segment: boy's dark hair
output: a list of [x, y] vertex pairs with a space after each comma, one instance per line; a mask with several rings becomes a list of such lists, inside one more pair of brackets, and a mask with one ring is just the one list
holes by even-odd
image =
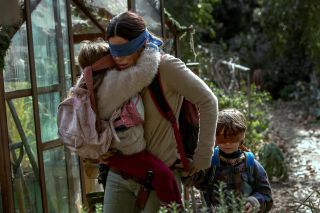
[[107, 28], [107, 41], [110, 37], [119, 36], [130, 41], [137, 37], [146, 29], [146, 25], [142, 17], [135, 13], [130, 11], [127, 11], [116, 16], [111, 19]]
[[230, 109], [225, 109], [220, 111], [218, 115], [218, 121], [217, 126], [216, 135], [220, 135], [223, 134], [225, 138], [235, 136], [246, 131], [247, 128], [246, 123], [246, 119], [243, 113], [242, 114], [239, 110], [232, 108], [228, 108]]
[[95, 41], [91, 41], [87, 40], [81, 42], [81, 46], [78, 57], [78, 61], [81, 68], [84, 69], [84, 68], [93, 64], [100, 59], [109, 53], [109, 47], [107, 43], [101, 39]]

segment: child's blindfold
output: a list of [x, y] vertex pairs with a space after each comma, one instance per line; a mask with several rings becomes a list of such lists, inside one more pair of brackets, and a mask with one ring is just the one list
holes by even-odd
[[224, 134], [220, 134], [216, 135], [216, 144], [234, 143], [238, 143], [242, 144], [244, 142], [245, 134], [246, 133], [240, 133], [236, 135], [229, 135], [225, 136]]

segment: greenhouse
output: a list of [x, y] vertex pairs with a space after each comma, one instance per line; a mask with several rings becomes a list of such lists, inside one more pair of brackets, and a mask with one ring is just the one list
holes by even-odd
[[0, 0], [0, 213], [15, 213], [138, 212], [233, 212], [320, 212], [320, 38], [320, 0], [174, 0]]
[[[85, 175], [82, 162], [76, 155], [65, 150], [57, 134], [57, 121], [56, 117], [58, 104], [67, 96], [67, 92], [80, 73], [80, 69], [77, 63], [77, 54], [82, 40], [93, 40], [104, 37], [108, 21], [116, 14], [129, 10], [135, 11], [144, 17], [151, 31], [166, 40], [166, 50], [174, 54], [176, 52], [177, 44], [171, 30], [164, 23], [163, 1], [137, 0], [84, 1], [80, 0], [19, 0], [19, 5], [17, 23], [7, 29], [9, 47], [5, 57], [0, 75], [1, 111], [1, 144], [0, 148], [1, 186], [0, 212], [78, 212], [81, 205], [88, 202], [87, 198], [89, 193], [103, 191], [102, 186], [98, 184], [96, 175]], [[7, 10], [12, 10], [9, 5]], [[173, 27], [169, 22], [168, 26]]]

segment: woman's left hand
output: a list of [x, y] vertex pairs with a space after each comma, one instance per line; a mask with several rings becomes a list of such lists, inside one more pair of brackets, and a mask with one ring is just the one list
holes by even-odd
[[[200, 171], [200, 169], [197, 169], [194, 164], [193, 160], [189, 158], [187, 158], [189, 162], [189, 170], [187, 172], [183, 170], [182, 174], [182, 178], [183, 177], [191, 176]], [[178, 168], [184, 169], [183, 168], [183, 166], [181, 162], [175, 166]]]
[[191, 163], [190, 161], [189, 168], [188, 176], [191, 176], [200, 171], [200, 169], [199, 169], [195, 166], [193, 160]]
[[181, 162], [175, 166], [177, 167], [175, 168], [179, 168], [183, 170], [181, 174], [182, 178], [183, 177], [191, 176], [200, 171], [200, 170], [195, 167], [192, 159], [191, 158], [187, 158], [187, 159], [189, 162], [189, 169], [188, 171], [184, 171], [183, 168], [183, 166]]

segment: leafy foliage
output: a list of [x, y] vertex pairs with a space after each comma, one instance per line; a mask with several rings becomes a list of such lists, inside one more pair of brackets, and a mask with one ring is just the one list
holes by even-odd
[[80, 213], [90, 213], [88, 212], [95, 213], [102, 213], [103, 207], [102, 203], [98, 203], [94, 206], [94, 210], [89, 210], [89, 208], [85, 206], [81, 206]]
[[[230, 191], [230, 190], [226, 188], [226, 184], [223, 182], [219, 182], [219, 183], [215, 192], [218, 199], [219, 206], [215, 207], [214, 212], [221, 213], [245, 213], [244, 208], [246, 199], [244, 196], [238, 195], [235, 194], [234, 191]], [[253, 212], [254, 213], [258, 212], [259, 209], [255, 208], [254, 207]]]
[[[198, 46], [194, 44], [201, 44], [201, 37], [202, 33], [209, 33], [211, 37], [215, 36], [214, 28], [210, 27], [214, 24], [214, 20], [211, 14], [213, 9], [212, 3], [213, 5], [216, 2], [220, 2], [220, 0], [191, 0], [186, 5], [185, 1], [165, 1], [165, 6], [167, 13], [171, 14], [172, 18], [174, 18], [179, 25], [185, 28], [192, 28], [194, 33], [189, 33], [181, 35], [178, 35], [181, 42], [180, 48], [182, 53], [181, 58], [184, 61], [188, 61], [195, 60], [195, 55], [198, 54], [193, 51], [193, 46], [196, 47]], [[179, 16], [173, 15], [174, 14], [179, 14]]]
[[[29, 97], [25, 98], [18, 99], [12, 103], [14, 104], [13, 105], [17, 114], [19, 117], [19, 121], [29, 142], [31, 142], [35, 143], [35, 137], [32, 108], [32, 99]], [[20, 135], [17, 128], [12, 116], [11, 111], [10, 113], [9, 108], [7, 108], [8, 122], [8, 129], [10, 138], [12, 142], [20, 142], [21, 140]]]
[[266, 103], [271, 100], [270, 95], [266, 92], [256, 92], [254, 87], [251, 88], [250, 105], [250, 112], [248, 106], [248, 102], [249, 100], [246, 93], [242, 91], [235, 91], [232, 93], [227, 95], [224, 91], [220, 89], [215, 87], [214, 83], [208, 83], [219, 101], [219, 110], [227, 108], [235, 108], [239, 110], [246, 115], [248, 123], [247, 124], [248, 128], [246, 134], [246, 138], [245, 145], [249, 148], [254, 152], [258, 150], [262, 143], [263, 142], [264, 134], [268, 127], [269, 122], [267, 116], [267, 110]]
[[270, 179], [273, 177], [275, 177], [279, 179], [285, 180], [288, 178], [287, 173], [287, 169], [285, 164], [284, 157], [281, 151], [276, 144], [272, 143], [265, 143], [259, 152], [259, 160], [264, 167]]
[[[187, 26], [191, 23], [195, 26], [196, 33], [194, 36], [197, 49], [198, 60], [202, 65], [203, 73], [211, 74], [212, 61], [221, 58], [228, 58], [228, 55], [239, 58], [238, 63], [243, 64], [251, 68], [252, 72], [257, 69], [262, 69], [263, 88], [271, 93], [273, 98], [284, 98], [288, 100], [292, 98], [292, 94], [297, 88], [297, 82], [305, 82], [310, 83], [310, 78], [315, 78], [311, 82], [316, 82], [314, 87], [319, 87], [320, 71], [320, 60], [318, 60], [320, 53], [320, 28], [317, 26], [320, 21], [320, 13], [318, 13], [320, 6], [319, 2], [312, 0], [303, 1], [299, 0], [285, 0], [281, 1], [273, 0], [193, 0], [188, 4], [184, 4], [183, 1], [178, 1], [165, 7], [173, 14], [179, 14], [178, 21]], [[186, 61], [192, 57], [187, 44], [187, 36], [182, 42], [182, 53], [185, 55], [181, 58]], [[225, 55], [218, 54], [220, 52], [224, 53]], [[316, 76], [311, 77], [315, 72]], [[180, 11], [174, 13], [171, 11]]]
[[297, 201], [298, 205], [299, 204], [295, 210], [294, 209], [294, 213], [298, 212], [302, 212], [297, 210], [301, 209], [304, 212], [310, 212], [306, 210], [310, 210], [312, 212], [319, 212], [320, 210], [320, 205], [319, 200], [320, 196], [320, 192], [319, 190], [315, 190], [302, 201]]
[[[219, 102], [219, 109], [235, 107], [244, 113], [247, 117], [248, 123], [248, 129], [246, 137], [246, 145], [254, 151], [256, 151], [259, 147], [260, 142], [262, 142], [264, 137], [263, 133], [267, 130], [268, 124], [266, 104], [271, 98], [269, 94], [265, 92], [260, 93], [256, 92], [255, 88], [251, 88], [251, 95], [249, 100], [245, 91], [241, 91], [246, 88], [241, 88], [237, 91], [233, 91], [229, 94], [226, 94], [222, 89], [218, 89], [216, 86], [218, 82], [214, 81], [214, 76], [207, 79], [208, 83], [218, 98]], [[212, 69], [211, 63], [213, 62], [212, 58], [213, 56], [209, 49], [203, 48], [202, 50], [197, 52], [199, 57], [200, 65], [203, 71], [204, 72], [200, 74], [206, 74], [202, 77], [206, 78], [210, 72], [208, 70]], [[221, 1], [198, 1], [198, 7], [203, 7], [200, 5], [205, 3], [217, 4]], [[220, 55], [224, 55], [225, 51], [220, 51]], [[206, 57], [209, 53], [211, 57]], [[190, 46], [188, 52], [186, 53], [190, 53]], [[197, 23], [201, 22], [200, 18]], [[184, 42], [187, 43], [189, 46], [189, 42]], [[175, 8], [174, 4], [172, 8]], [[207, 10], [207, 16], [209, 13]], [[192, 18], [190, 15], [188, 18]], [[250, 102], [250, 108], [248, 107]], [[177, 20], [178, 24], [180, 22]], [[190, 54], [188, 57], [190, 58]]]
[[[235, 34], [229, 39], [222, 40], [227, 43], [229, 50], [234, 52], [240, 58], [240, 62], [249, 66], [252, 70], [259, 69], [263, 69], [263, 88], [271, 92], [274, 98], [283, 97], [290, 100], [290, 94], [297, 88], [296, 83], [299, 81], [306, 82], [310, 81], [310, 73], [315, 72], [319, 74], [319, 60], [315, 59], [320, 55], [319, 46], [320, 42], [319, 33], [320, 30], [318, 26], [320, 16], [318, 12], [320, 6], [316, 1], [286, 0], [281, 2], [274, 0], [270, 1], [260, 0], [252, 12], [252, 20], [247, 29]], [[242, 4], [241, 8], [246, 6]]]
[[265, 67], [270, 71], [265, 72], [264, 75], [265, 88], [272, 92], [274, 97], [283, 97], [287, 98], [289, 94], [296, 89], [296, 82], [299, 81], [309, 82], [309, 73], [316, 72], [319, 74], [319, 63], [315, 56], [320, 54], [320, 41], [319, 36], [315, 37], [320, 31], [318, 27], [315, 28], [315, 23], [319, 23], [320, 15], [315, 10], [319, 9], [319, 4], [314, 1], [286, 0], [281, 2], [275, 1], [264, 1], [262, 15], [263, 17], [261, 25], [266, 35], [271, 42], [271, 53], [268, 58], [273, 62]]
[[179, 205], [175, 203], [171, 203], [169, 206], [165, 207], [164, 206], [160, 207], [159, 213], [166, 213], [170, 212], [175, 213], [181, 212], [180, 211]]

